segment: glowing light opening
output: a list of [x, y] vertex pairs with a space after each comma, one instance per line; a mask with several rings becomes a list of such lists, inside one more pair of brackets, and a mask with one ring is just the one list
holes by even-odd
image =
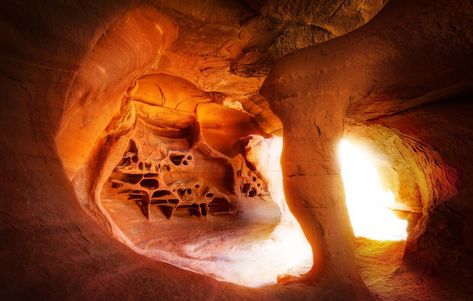
[[[216, 279], [253, 287], [275, 284], [280, 276], [297, 276], [307, 273], [313, 265], [312, 249], [299, 224], [290, 211], [286, 203], [283, 188], [282, 172], [280, 162], [282, 147], [282, 138], [276, 137], [268, 139], [255, 135], [250, 141], [250, 149], [248, 153], [249, 160], [256, 165], [257, 169], [266, 180], [270, 196], [269, 202], [274, 201], [278, 206], [281, 213], [280, 222], [269, 235], [264, 238], [253, 238], [230, 239], [224, 244], [225, 238], [213, 244], [207, 241], [197, 244], [187, 244], [184, 249], [188, 257], [201, 260], [197, 262], [194, 261], [188, 265], [183, 262], [182, 267], [189, 266], [191, 270], [200, 271], [204, 274], [211, 275]], [[217, 249], [212, 246], [216, 244], [221, 245]], [[212, 254], [212, 259], [208, 260], [210, 254]]]
[[343, 139], [340, 144], [339, 149], [339, 156], [341, 164], [341, 172], [344, 184], [346, 203], [354, 234], [358, 237], [363, 237], [376, 240], [405, 240], [407, 236], [407, 221], [399, 218], [390, 208], [395, 204], [395, 200], [393, 192], [383, 188], [375, 163], [377, 157], [361, 146], [347, 140]]
[[312, 249], [303, 232], [298, 222], [288, 208], [283, 189], [283, 179], [281, 166], [280, 162], [283, 145], [283, 139], [280, 137], [274, 137], [270, 139], [264, 139], [255, 135], [252, 140], [253, 145], [248, 155], [249, 159], [255, 163], [257, 168], [265, 179], [267, 183], [271, 198], [278, 206], [281, 212], [281, 219], [279, 224], [275, 229], [266, 243], [269, 243], [267, 253], [263, 250], [267, 257], [277, 265], [273, 271], [267, 270], [268, 274], [272, 273], [273, 277], [273, 283], [277, 282], [274, 276], [288, 276], [286, 275], [298, 276], [307, 273], [311, 268], [313, 264], [313, 258]]

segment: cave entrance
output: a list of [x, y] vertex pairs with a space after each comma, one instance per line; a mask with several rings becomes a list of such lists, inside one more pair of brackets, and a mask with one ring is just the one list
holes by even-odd
[[374, 240], [383, 241], [398, 241], [405, 240], [407, 236], [407, 221], [397, 216], [394, 209], [396, 204], [394, 193], [386, 187], [385, 180], [381, 178], [378, 169], [379, 163], [382, 162], [382, 157], [372, 151], [366, 146], [344, 138], [339, 145], [339, 157], [341, 165], [341, 172], [343, 180], [345, 192], [346, 204], [354, 233], [356, 237], [362, 237]]
[[[282, 148], [282, 137], [265, 138], [255, 135], [248, 137], [244, 155], [230, 160], [231, 164], [222, 158], [214, 158], [203, 153], [199, 144], [184, 149], [181, 144], [178, 153], [169, 140], [165, 143], [158, 135], [152, 133], [144, 134], [143, 130], [136, 133], [137, 140], [130, 140], [121, 160], [113, 171], [102, 192], [102, 204], [111, 220], [120, 229], [118, 237], [140, 254], [222, 280], [252, 287], [274, 284], [280, 277], [301, 275], [309, 271], [312, 266], [312, 250], [300, 226], [287, 207], [282, 186], [282, 173], [280, 165], [280, 156]], [[220, 182], [233, 184], [230, 188], [221, 187]]]
[[230, 106], [182, 79], [163, 74], [151, 74], [139, 78], [131, 90], [135, 91], [124, 101], [123, 115], [132, 117], [118, 119], [121, 126], [128, 119], [126, 131], [121, 128], [105, 141], [101, 158], [106, 158], [101, 164], [103, 179], [98, 201], [99, 208], [112, 227], [113, 235], [139, 254], [220, 280], [252, 287], [275, 284], [279, 277], [302, 275], [312, 268], [312, 250], [299, 225], [288, 209], [282, 187], [282, 173], [279, 160], [282, 148], [282, 139], [263, 131], [252, 115], [241, 109]]

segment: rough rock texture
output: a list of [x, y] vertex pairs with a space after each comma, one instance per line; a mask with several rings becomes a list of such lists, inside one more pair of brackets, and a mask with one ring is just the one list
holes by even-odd
[[[286, 195], [295, 215], [301, 222], [314, 249], [314, 254], [323, 253], [325, 266], [313, 270], [313, 277], [329, 278], [343, 266], [352, 272], [354, 263], [342, 250], [350, 253], [350, 234], [339, 230], [349, 227], [345, 220], [330, 217], [343, 215], [339, 172], [335, 157], [336, 144], [343, 134], [344, 120], [348, 130], [358, 123], [362, 123], [368, 136], [378, 145], [389, 145], [385, 150], [393, 160], [401, 153], [404, 162], [394, 165], [401, 171], [406, 166], [416, 175], [414, 181], [419, 193], [406, 203], [413, 209], [422, 203], [422, 216], [410, 234], [405, 256], [412, 265], [443, 271], [455, 269], [471, 273], [471, 255], [471, 202], [461, 194], [468, 194], [469, 188], [463, 188], [463, 192], [457, 192], [463, 185], [457, 183], [458, 172], [462, 182], [468, 183], [470, 166], [464, 155], [470, 149], [471, 127], [465, 109], [459, 103], [461, 94], [471, 95], [473, 84], [471, 58], [473, 54], [471, 29], [473, 8], [468, 0], [454, 4], [438, 1], [433, 4], [425, 2], [393, 1], [369, 23], [353, 33], [312, 48], [305, 49], [283, 58], [274, 67], [263, 88], [263, 93], [268, 97], [271, 107], [281, 119], [284, 129], [284, 152], [283, 169]], [[426, 103], [445, 101], [437, 106], [437, 113]], [[325, 189], [312, 189], [312, 183], [321, 184]], [[402, 148], [391, 145], [399, 138]], [[405, 175], [400, 174], [401, 180], [406, 183]], [[340, 276], [331, 281], [340, 281]], [[410, 37], [404, 38], [407, 31]], [[387, 138], [393, 141], [382, 141]]]
[[[235, 95], [235, 100], [250, 99], [245, 103], [246, 110], [258, 118], [268, 130], [281, 128], [257, 92], [269, 68], [266, 50], [283, 30], [287, 22], [266, 17], [242, 2], [217, 1], [207, 2], [173, 1], [143, 4], [137, 1], [65, 2], [31, 2], [3, 1], [1, 5], [1, 87], [2, 99], [1, 122], [3, 131], [2, 154], [1, 224], [2, 240], [1, 299], [39, 299], [46, 300], [69, 299], [100, 299], [217, 300], [312, 298], [313, 294], [325, 298], [334, 297], [345, 292], [300, 285], [272, 288], [250, 289], [220, 282], [142, 257], [110, 237], [110, 228], [98, 211], [85, 205], [107, 178], [100, 167], [110, 154], [124, 155], [101, 148], [110, 136], [124, 134], [133, 126], [136, 114], [140, 114], [139, 108], [131, 109], [130, 98], [136, 91], [135, 79], [149, 73], [166, 73], [181, 77], [199, 88], [199, 99], [237, 105], [232, 98], [226, 100], [225, 95]], [[341, 25], [347, 32], [367, 21], [368, 15], [364, 14], [353, 23]], [[360, 14], [348, 8], [337, 10], [343, 15]], [[167, 115], [166, 122], [182, 122], [182, 118]], [[373, 2], [372, 15], [382, 6], [379, 2]], [[241, 36], [245, 40], [242, 46], [232, 43]], [[81, 209], [82, 204], [96, 218], [91, 218]], [[94, 219], [104, 226], [98, 228]], [[166, 85], [164, 78], [159, 84]]]
[[[85, 172], [74, 178], [77, 193], [87, 211], [104, 223], [116, 238], [140, 253], [150, 257], [203, 273], [200, 263], [193, 263], [188, 245], [209, 244], [207, 237], [215, 236], [228, 243], [233, 239], [241, 242], [244, 237], [252, 238], [268, 236], [280, 220], [280, 213], [276, 204], [272, 201], [265, 181], [255, 167], [246, 158], [245, 147], [252, 135], [265, 135], [249, 114], [214, 103], [204, 93], [182, 80], [172, 85], [172, 76], [152, 75], [138, 80], [123, 116], [135, 115], [135, 119], [127, 130], [111, 129], [119, 123], [114, 121], [107, 127], [110, 133], [97, 147], [101, 163], [89, 165]], [[100, 184], [89, 186], [91, 190], [83, 190], [83, 183], [91, 178]], [[215, 238], [214, 249], [222, 248]], [[212, 252], [208, 251], [207, 257], [212, 257]]]
[[470, 96], [458, 96], [439, 103], [426, 105], [408, 110], [395, 116], [377, 119], [374, 122], [388, 128], [392, 128], [406, 136], [405, 140], [416, 146], [413, 157], [417, 159], [424, 157], [432, 161], [423, 160], [417, 163], [425, 177], [425, 187], [421, 190], [423, 209], [423, 215], [416, 228], [412, 231], [410, 240], [406, 248], [406, 258], [410, 264], [416, 266], [420, 264], [435, 274], [441, 274], [447, 271], [464, 274], [471, 278], [473, 263], [470, 255], [473, 247], [472, 236], [473, 226], [471, 222], [473, 208], [471, 202], [471, 176], [473, 168], [468, 157], [471, 153], [473, 125], [470, 116], [473, 107], [469, 101]]
[[[92, 300], [128, 299], [189, 300], [367, 300], [370, 296], [357, 271], [335, 151], [336, 144], [344, 132], [363, 136], [387, 154], [395, 171], [390, 174], [399, 182], [397, 192], [411, 217], [411, 229], [405, 256], [408, 267], [425, 268], [439, 275], [469, 275], [472, 270], [473, 228], [471, 147], [472, 141], [469, 100], [473, 90], [472, 4], [468, 1], [426, 1], [391, 0], [377, 16], [385, 1], [255, 1], [153, 1], [3, 1], [0, 5], [0, 73], [2, 104], [0, 123], [2, 128], [0, 229], [2, 238], [0, 284], [0, 300]], [[111, 174], [122, 159], [139, 120], [145, 120], [158, 136], [181, 137], [191, 128], [200, 128], [199, 133], [211, 148], [228, 158], [239, 154], [241, 138], [251, 133], [279, 133], [284, 127], [284, 168], [286, 196], [293, 212], [302, 225], [314, 251], [314, 267], [303, 283], [252, 289], [217, 281], [139, 255], [110, 236], [117, 231], [98, 201]], [[214, 128], [219, 123], [237, 130], [229, 136]], [[269, 101], [257, 92], [272, 69], [263, 90]], [[155, 182], [147, 180], [143, 185], [154, 191]], [[151, 213], [143, 209], [142, 220]], [[372, 21], [350, 33], [376, 15]]]
[[279, 121], [269, 109], [266, 100], [259, 95], [258, 91], [274, 61], [286, 54], [299, 49], [319, 43], [351, 31], [365, 23], [375, 15], [383, 6], [385, 2], [381, 0], [365, 1], [360, 0], [342, 1], [309, 1], [305, 0], [295, 1], [203, 1], [198, 4], [188, 1], [162, 1], [152, 1], [176, 21], [179, 28], [179, 36], [169, 51], [164, 54], [158, 66], [160, 71], [181, 77], [195, 84], [199, 89], [209, 92], [219, 92], [221, 99], [240, 100], [244, 109], [255, 116], [267, 132], [279, 131], [281, 127]]

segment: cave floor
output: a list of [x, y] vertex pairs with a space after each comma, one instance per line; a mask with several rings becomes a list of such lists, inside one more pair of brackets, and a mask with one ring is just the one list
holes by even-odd
[[466, 279], [459, 275], [438, 275], [434, 278], [431, 274], [414, 272], [402, 267], [402, 258], [405, 241], [397, 242], [387, 241], [383, 242], [360, 238], [356, 238], [356, 254], [360, 273], [372, 294], [376, 298], [383, 301], [396, 300], [423, 301], [427, 300], [438, 301], [444, 301], [473, 300], [473, 291], [471, 279]]

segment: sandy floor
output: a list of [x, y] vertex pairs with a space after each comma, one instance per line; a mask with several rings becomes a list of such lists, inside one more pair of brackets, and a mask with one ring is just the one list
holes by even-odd
[[413, 301], [423, 301], [430, 300], [434, 301], [473, 300], [473, 281], [470, 279], [465, 279], [451, 275], [442, 280], [431, 276], [412, 272], [401, 266], [404, 246], [404, 242], [384, 242], [372, 241], [365, 239], [357, 239], [356, 243], [357, 247], [357, 256], [360, 272], [371, 292], [373, 296], [380, 300]]

